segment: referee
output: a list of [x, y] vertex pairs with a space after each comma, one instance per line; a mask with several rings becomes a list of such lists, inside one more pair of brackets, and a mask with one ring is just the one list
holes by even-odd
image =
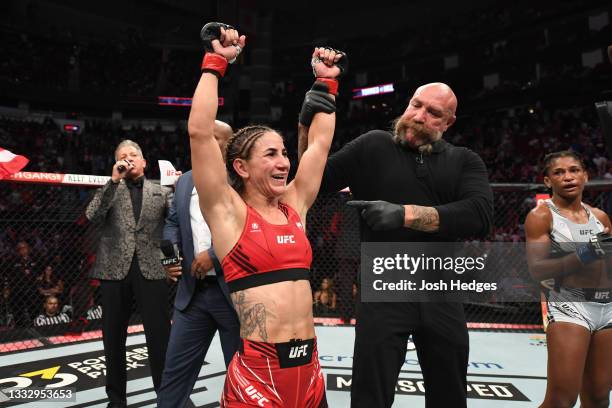
[[[454, 146], [442, 139], [442, 134], [454, 123], [457, 99], [450, 87], [441, 83], [430, 83], [417, 88], [405, 111], [394, 123], [392, 131], [373, 130], [357, 137], [328, 159], [320, 191], [336, 192], [348, 185], [356, 200], [348, 204], [359, 209], [361, 216], [361, 240], [367, 242], [448, 242], [463, 238], [486, 235], [491, 229], [493, 214], [493, 197], [484, 163], [477, 154], [465, 148]], [[351, 393], [351, 407], [378, 408], [391, 407], [400, 370], [405, 360], [408, 336], [413, 336], [426, 388], [426, 407], [466, 407], [466, 381], [469, 346], [468, 332], [462, 304], [450, 302], [400, 303], [369, 302], [358, 304]], [[300, 149], [305, 147], [304, 126], [300, 126]]]

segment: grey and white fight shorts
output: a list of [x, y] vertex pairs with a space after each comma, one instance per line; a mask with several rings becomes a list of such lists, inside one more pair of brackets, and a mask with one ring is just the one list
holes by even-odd
[[573, 323], [584, 327], [592, 333], [598, 331], [612, 328], [612, 289], [588, 289], [566, 288], [562, 287], [559, 292], [552, 290], [549, 292], [547, 305], [547, 316], [549, 324], [556, 322], [564, 322]]

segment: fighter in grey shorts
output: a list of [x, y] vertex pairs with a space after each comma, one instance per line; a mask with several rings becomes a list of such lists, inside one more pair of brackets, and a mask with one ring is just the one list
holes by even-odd
[[550, 291], [547, 302], [549, 323], [547, 331], [548, 359], [548, 379], [545, 399], [540, 407], [573, 407], [579, 395], [582, 407], [608, 407], [612, 381], [612, 282], [612, 238], [608, 233], [612, 228], [609, 217], [601, 210], [582, 203], [582, 195], [588, 176], [582, 161], [574, 152], [564, 151], [547, 155], [544, 159], [544, 182], [552, 191], [552, 199], [547, 200], [529, 213], [525, 222], [529, 271], [534, 278], [540, 281], [554, 277], [555, 282], [554, 289]]
[[602, 330], [612, 328], [612, 290], [588, 289], [568, 288], [562, 287], [557, 291], [551, 291], [549, 295], [547, 305], [548, 317], [548, 323], [559, 322], [564, 322], [576, 324], [584, 327], [592, 333]]

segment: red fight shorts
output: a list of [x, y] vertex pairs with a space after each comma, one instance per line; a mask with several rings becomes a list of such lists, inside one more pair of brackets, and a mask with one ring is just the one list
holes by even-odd
[[221, 399], [221, 408], [265, 407], [274, 408], [327, 408], [324, 379], [320, 366], [315, 339], [292, 341], [285, 343], [272, 343], [258, 342], [242, 339], [238, 352], [234, 356], [228, 368], [223, 393]]

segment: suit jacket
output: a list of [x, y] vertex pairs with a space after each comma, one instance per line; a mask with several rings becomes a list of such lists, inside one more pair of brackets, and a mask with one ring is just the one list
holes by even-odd
[[141, 213], [137, 224], [134, 217], [130, 193], [123, 178], [117, 185], [110, 180], [102, 188], [97, 191], [86, 209], [86, 216], [92, 223], [101, 224], [102, 234], [97, 251], [96, 260], [90, 276], [95, 279], [112, 280], [122, 280], [127, 276], [134, 254], [136, 253], [140, 270], [145, 279], [165, 279], [166, 275], [160, 261], [162, 256], [160, 246], [165, 216], [172, 203], [172, 190], [149, 181], [145, 179], [143, 184]]
[[[179, 281], [177, 293], [175, 299], [175, 307], [179, 310], [184, 310], [190, 304], [196, 285], [196, 280], [191, 274], [191, 265], [194, 258], [194, 246], [190, 214], [189, 212], [192, 193], [194, 186], [193, 182], [192, 171], [188, 171], [181, 176], [176, 185], [176, 189], [173, 203], [170, 209], [163, 232], [163, 238], [180, 245], [183, 259], [182, 264], [182, 270], [183, 272]], [[211, 248], [208, 252], [212, 257], [219, 285], [230, 305], [232, 305], [228, 287], [223, 277], [223, 272], [214, 252]]]

